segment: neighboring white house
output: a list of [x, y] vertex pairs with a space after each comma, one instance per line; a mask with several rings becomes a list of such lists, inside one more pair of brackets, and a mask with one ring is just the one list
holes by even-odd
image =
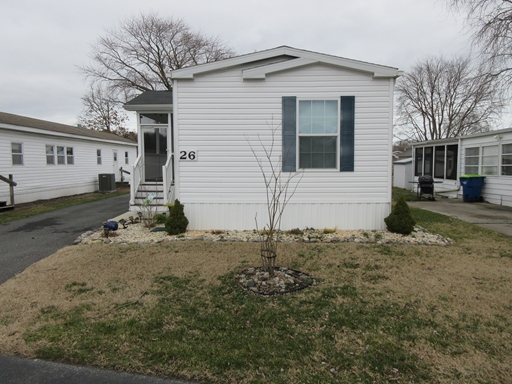
[[384, 229], [384, 219], [391, 211], [393, 95], [395, 80], [402, 73], [395, 68], [286, 47], [279, 47], [219, 61], [173, 71], [168, 75], [173, 81], [173, 92], [146, 92], [125, 105], [125, 109], [138, 112], [139, 155], [134, 168], [132, 199], [133, 210], [147, 194], [148, 186], [162, 184], [163, 194], [162, 203], [179, 199], [184, 205], [190, 229], [254, 229], [256, 216], [260, 229], [267, 222], [266, 197], [263, 179], [251, 147], [256, 151], [258, 158], [265, 159], [260, 142], [269, 150], [272, 142], [271, 127], [276, 129], [273, 157], [274, 161], [283, 160], [283, 179], [304, 169], [304, 175], [284, 214], [281, 229], [301, 228]]
[[[134, 141], [111, 134], [0, 112], [0, 175], [7, 177], [11, 173], [17, 185], [14, 189], [15, 203], [21, 203], [64, 196], [97, 191], [99, 174], [114, 174], [117, 181], [121, 178], [119, 169], [122, 167], [128, 171], [137, 157], [137, 145]], [[9, 201], [9, 185], [0, 180], [0, 201]]]
[[484, 185], [481, 190], [483, 199], [490, 203], [501, 205], [512, 206], [512, 128], [455, 138], [423, 142], [414, 144], [413, 168], [415, 177], [423, 175], [431, 175], [439, 183], [435, 185], [436, 192], [440, 192], [450, 197], [461, 197], [463, 192], [459, 177], [463, 174], [477, 174], [485, 176]]

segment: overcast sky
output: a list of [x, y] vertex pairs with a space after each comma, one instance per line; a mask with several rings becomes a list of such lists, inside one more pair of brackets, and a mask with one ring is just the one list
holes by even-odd
[[192, 0], [92, 0], [83, 1], [55, 0], [2, 0], [0, 4], [0, 23], [2, 30], [0, 37], [0, 111], [67, 124], [75, 125], [82, 108], [81, 97], [86, 93], [86, 84], [77, 66], [88, 64], [92, 44], [101, 36], [105, 35], [105, 29], [116, 26], [119, 22], [152, 10], [166, 17], [183, 18], [193, 29], [218, 38], [234, 49], [236, 53], [243, 54], [284, 45], [359, 60], [396, 67], [406, 71], [419, 60], [427, 56], [442, 54], [449, 57], [469, 52], [469, 39], [463, 28], [463, 18], [447, 10], [444, 0]]

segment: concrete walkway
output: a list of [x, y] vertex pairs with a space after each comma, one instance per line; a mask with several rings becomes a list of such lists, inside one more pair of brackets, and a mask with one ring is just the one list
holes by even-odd
[[457, 218], [484, 228], [508, 235], [512, 237], [512, 207], [503, 206], [486, 203], [466, 203], [459, 199], [445, 198], [438, 195], [435, 201], [429, 201], [425, 200], [419, 201], [412, 201], [408, 202], [409, 206], [423, 209]]

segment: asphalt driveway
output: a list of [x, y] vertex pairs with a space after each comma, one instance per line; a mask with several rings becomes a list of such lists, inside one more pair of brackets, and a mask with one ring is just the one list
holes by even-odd
[[[88, 231], [100, 229], [104, 221], [115, 217], [127, 212], [129, 207], [129, 194], [74, 206], [0, 225], [0, 285], [32, 264], [54, 253], [58, 250], [66, 246], [72, 245], [78, 236]], [[135, 375], [89, 367], [85, 367], [28, 359], [4, 356], [0, 355], [0, 384], [23, 383], [46, 384], [64, 383], [105, 384], [129, 383], [136, 384], [182, 384], [186, 382], [175, 380], [168, 380], [155, 377]]]
[[54, 253], [58, 250], [66, 246], [72, 245], [78, 236], [85, 232], [101, 228], [103, 222], [128, 211], [129, 205], [129, 194], [73, 206], [0, 225], [0, 284], [19, 273], [32, 264]]

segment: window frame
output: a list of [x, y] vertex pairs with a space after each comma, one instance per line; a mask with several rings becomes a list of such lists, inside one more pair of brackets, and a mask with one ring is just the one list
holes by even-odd
[[[56, 165], [55, 157], [56, 157], [55, 149], [55, 145], [53, 145], [45, 144], [46, 163], [46, 165]], [[51, 148], [51, 153], [49, 153], [49, 148]], [[51, 159], [51, 162], [48, 161]]]
[[[22, 142], [11, 142], [11, 158], [12, 166], [23, 166], [24, 164], [24, 143]], [[12, 145], [19, 145], [19, 152], [15, 152], [15, 150]], [[17, 161], [15, 161], [15, 158], [20, 159]]]
[[[297, 124], [296, 131], [296, 141], [297, 145], [296, 152], [297, 169], [309, 169], [329, 171], [329, 170], [336, 171], [340, 171], [340, 102], [340, 98], [331, 97], [325, 98], [313, 98], [305, 97], [303, 98], [297, 97], [296, 124]], [[323, 115], [324, 133], [301, 132], [301, 103], [307, 102], [311, 102], [312, 104], [311, 110], [313, 110], [313, 102], [324, 102], [324, 114], [325, 112], [325, 102], [336, 102], [336, 132], [328, 133], [325, 132], [325, 127], [326, 119], [333, 118], [328, 116]], [[313, 167], [315, 166], [304, 167], [301, 163], [301, 154], [306, 153], [301, 151], [301, 138], [335, 138], [334, 167], [325, 167], [325, 161], [326, 151], [323, 152], [324, 158], [322, 167]], [[313, 115], [311, 115], [311, 122], [312, 126], [311, 130], [313, 130]], [[331, 151], [326, 153], [331, 154]], [[309, 154], [312, 155], [314, 151]], [[310, 163], [312, 165], [312, 159]]]
[[125, 151], [125, 165], [129, 165], [129, 152], [127, 151]]
[[[493, 145], [482, 145], [480, 153], [480, 175], [487, 176], [499, 176], [499, 159], [500, 161], [499, 149], [500, 149], [498, 144]], [[496, 148], [496, 154], [484, 154], [484, 149]], [[490, 164], [484, 164], [484, 159], [490, 159], [494, 158], [496, 163]], [[483, 168], [491, 168], [491, 167], [495, 169], [495, 173], [486, 173]]]
[[102, 165], [102, 151], [101, 149], [97, 149], [96, 152], [97, 161], [97, 165]]
[[[512, 142], [508, 143], [502, 143], [500, 146], [500, 176], [508, 177], [512, 176]], [[508, 164], [504, 164], [504, 156], [506, 156], [510, 158], [510, 163]], [[504, 152], [504, 148], [505, 146], [510, 147], [510, 148], [509, 152]], [[508, 173], [504, 173], [504, 168], [508, 168], [509, 172]]]
[[[479, 145], [469, 146], [464, 148], [464, 174], [477, 174], [488, 177], [500, 176], [500, 162], [501, 158], [500, 149], [501, 146], [497, 144], [485, 144], [483, 145]], [[496, 148], [496, 153], [492, 154], [485, 154], [485, 149], [489, 149], [492, 148]], [[484, 164], [484, 159], [492, 159], [493, 157], [496, 161], [492, 164]], [[477, 164], [472, 164], [468, 165], [468, 159], [478, 159]], [[468, 150], [478, 150], [478, 154], [467, 155]], [[492, 167], [496, 171], [493, 173], [489, 173], [483, 169]], [[477, 171], [473, 173], [475, 167]]]
[[67, 165], [74, 165], [74, 147], [66, 147], [66, 161]]
[[[472, 147], [465, 147], [464, 150], [464, 174], [479, 174], [480, 170], [480, 152], [481, 154], [480, 146], [474, 146]], [[468, 161], [467, 160], [468, 158], [473, 159], [477, 159], [477, 164], [472, 164], [468, 165]], [[468, 150], [476, 150], [479, 152], [476, 154], [472, 154], [468, 155]], [[468, 169], [470, 166], [473, 170], [476, 166], [476, 172], [472, 172], [472, 171]]]

